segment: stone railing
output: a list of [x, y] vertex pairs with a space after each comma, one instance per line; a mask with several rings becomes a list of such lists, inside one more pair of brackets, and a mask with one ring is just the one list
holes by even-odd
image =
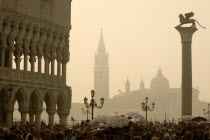
[[44, 86], [64, 86], [66, 85], [65, 78], [63, 76], [51, 75], [47, 75], [43, 73], [33, 72], [21, 70], [19, 71], [15, 69], [5, 68], [0, 67], [0, 79], [3, 80], [10, 82], [18, 82], [30, 84], [36, 84]]

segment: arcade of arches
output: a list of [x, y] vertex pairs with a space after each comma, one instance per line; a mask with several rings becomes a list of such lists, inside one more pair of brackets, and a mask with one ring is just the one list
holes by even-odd
[[[54, 126], [54, 114], [57, 113], [60, 118], [60, 124], [67, 125], [67, 118], [69, 114], [71, 106], [71, 97], [72, 95], [71, 88], [66, 85], [66, 66], [69, 60], [70, 53], [69, 50], [69, 38], [70, 26], [63, 26], [49, 21], [28, 16], [24, 16], [19, 13], [17, 14], [8, 10], [4, 10], [0, 12], [0, 126], [6, 126], [9, 128], [13, 123], [13, 118], [14, 106], [17, 101], [18, 105], [18, 110], [21, 115], [21, 123], [26, 125], [27, 119], [31, 123], [35, 123], [37, 127], [40, 127], [41, 120], [41, 116], [43, 109], [43, 103], [46, 102], [46, 111], [49, 117], [49, 124]], [[12, 88], [12, 91], [7, 90]]]
[[7, 89], [10, 87], [7, 85], [0, 85], [2, 86], [0, 90], [0, 125], [4, 126], [11, 127], [13, 123], [13, 118], [14, 106], [15, 102], [18, 102], [18, 111], [20, 112], [21, 118], [21, 124], [26, 124], [27, 122], [27, 113], [29, 117], [29, 119], [28, 120], [30, 124], [35, 124], [39, 129], [41, 125], [41, 114], [43, 110], [43, 104], [45, 101], [46, 105], [46, 111], [48, 114], [48, 121], [50, 126], [54, 126], [54, 116], [56, 112], [59, 115], [60, 119], [60, 124], [65, 125], [67, 125], [67, 118], [69, 114], [70, 109], [69, 102], [71, 102], [71, 97], [69, 93], [71, 93], [71, 89], [69, 88], [65, 91], [51, 89], [51, 90], [46, 89], [30, 88], [25, 88], [21, 86], [12, 86], [14, 90], [13, 92], [12, 90], [12, 96], [10, 100], [8, 97], [9, 92]]

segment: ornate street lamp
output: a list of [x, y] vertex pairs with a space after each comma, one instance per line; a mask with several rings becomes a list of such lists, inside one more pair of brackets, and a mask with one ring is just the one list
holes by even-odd
[[92, 114], [92, 120], [94, 117], [94, 109], [95, 107], [99, 109], [103, 108], [104, 102], [104, 98], [101, 98], [100, 101], [101, 106], [98, 106], [95, 100], [94, 101], [95, 91], [93, 90], [91, 90], [91, 100], [89, 104], [88, 101], [87, 97], [84, 98], [84, 102], [85, 106], [87, 109], [87, 111], [90, 107], [91, 108]]
[[210, 114], [210, 104], [208, 104], [208, 110], [207, 111], [204, 109], [203, 108], [204, 115], [208, 115], [209, 118]]
[[146, 113], [146, 122], [147, 124], [147, 111], [153, 111], [155, 107], [155, 103], [153, 101], [152, 106], [152, 108], [149, 108], [151, 107], [146, 104], [148, 104], [148, 100], [149, 100], [147, 96], [145, 99], [145, 104], [143, 101], [141, 105], [143, 111], [145, 111]]
[[87, 114], [87, 121], [88, 119], [88, 114], [92, 114], [91, 113], [87, 107], [86, 110], [83, 108], [82, 107], [82, 112], [83, 114]]

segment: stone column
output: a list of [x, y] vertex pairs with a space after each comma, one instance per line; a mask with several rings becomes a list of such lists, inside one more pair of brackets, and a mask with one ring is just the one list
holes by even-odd
[[8, 48], [9, 52], [9, 68], [12, 68], [13, 54], [13, 48], [10, 47]]
[[2, 46], [1, 49], [1, 67], [5, 67], [5, 54], [6, 48]]
[[192, 64], [191, 47], [193, 33], [197, 31], [197, 28], [193, 27], [186, 27], [176, 26], [178, 27], [174, 27], [177, 29], [181, 36], [182, 48], [182, 116], [188, 115], [192, 116]]
[[49, 124], [50, 126], [54, 126], [54, 116], [55, 112], [49, 111], [47, 112], [49, 117], [48, 120], [49, 118]]
[[38, 129], [42, 128], [41, 127], [41, 111], [37, 111], [36, 113], [35, 111], [35, 123]]
[[55, 67], [54, 69], [54, 63], [55, 59], [52, 59], [51, 62], [51, 75], [54, 75], [54, 71]]
[[27, 69], [28, 65], [28, 53], [24, 52], [24, 71], [27, 71], [28, 67]]
[[20, 60], [21, 62], [20, 57], [20, 53], [18, 51], [15, 56], [16, 68], [18, 70], [20, 70]]
[[11, 121], [13, 121], [12, 114], [14, 112], [10, 111], [7, 111], [6, 114], [6, 124], [8, 129], [11, 128], [13, 122]]
[[3, 26], [1, 27], [2, 29], [1, 34], [2, 32], [1, 37], [1, 66], [4, 67], [5, 67], [5, 63], [6, 55], [5, 56], [6, 50], [8, 46], [7, 43], [8, 45], [7, 39], [11, 29], [10, 21], [8, 19], [4, 19], [6, 20], [1, 21]]
[[6, 116], [6, 125], [8, 129], [11, 128], [11, 127], [13, 123], [13, 115], [14, 107], [12, 103], [12, 102], [9, 101], [4, 104], [4, 105]]
[[34, 124], [34, 113], [29, 113], [29, 122], [31, 125]]
[[57, 61], [57, 76], [61, 76], [60, 70], [61, 68], [61, 61]]
[[64, 63], [66, 62], [62, 63], [62, 75], [66, 80], [66, 63]]
[[42, 56], [40, 55], [38, 55], [38, 73], [41, 74], [42, 64]]
[[17, 76], [19, 80], [20, 78], [20, 67], [21, 57], [20, 59], [22, 50], [21, 46], [19, 46], [17, 45], [15, 53], [15, 60], [17, 72]]
[[59, 115], [60, 121], [60, 125], [67, 125], [67, 120], [68, 114], [63, 114], [63, 113]]
[[26, 32], [25, 36], [23, 40], [24, 40], [23, 44], [24, 48], [23, 47], [24, 61], [24, 70], [25, 72], [28, 71], [28, 56], [30, 51], [29, 50], [29, 46], [31, 42], [32, 34], [32, 32], [31, 25], [27, 25], [26, 28]]
[[26, 125], [27, 117], [27, 112], [21, 112], [21, 123], [22, 125]]
[[32, 80], [34, 80], [35, 76], [35, 72], [34, 74], [35, 70], [35, 65], [34, 67], [35, 63], [35, 55], [33, 54], [31, 54], [30, 57], [31, 68], [32, 76]]
[[45, 74], [48, 75], [49, 73], [49, 62], [48, 58], [43, 59], [45, 60]]

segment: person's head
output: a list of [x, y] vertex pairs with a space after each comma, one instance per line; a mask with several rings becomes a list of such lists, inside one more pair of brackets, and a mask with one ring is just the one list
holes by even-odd
[[169, 135], [165, 135], [164, 138], [164, 140], [170, 140], [170, 136]]
[[23, 125], [22, 128], [22, 132], [24, 133], [28, 133], [29, 131], [29, 129], [27, 125]]
[[154, 137], [150, 140], [158, 140], [158, 138], [156, 137]]
[[139, 136], [135, 136], [130, 139], [132, 140], [141, 140], [143, 139]]
[[16, 129], [14, 126], [10, 128], [10, 132], [13, 133]]
[[72, 130], [68, 129], [66, 130], [65, 131], [65, 136], [67, 137], [71, 137], [71, 131]]
[[104, 140], [104, 135], [102, 133], [96, 132], [98, 133], [93, 134], [92, 140]]
[[187, 132], [186, 132], [185, 136], [185, 140], [192, 140], [193, 138], [193, 134], [189, 131]]
[[200, 125], [196, 127], [196, 131], [197, 133], [201, 133], [202, 131], [202, 126]]
[[30, 131], [31, 135], [33, 136], [37, 135], [36, 134], [37, 129], [34, 127], [32, 127]]
[[41, 132], [40, 131], [36, 131], [35, 137], [38, 139], [42, 138], [41, 137]]

